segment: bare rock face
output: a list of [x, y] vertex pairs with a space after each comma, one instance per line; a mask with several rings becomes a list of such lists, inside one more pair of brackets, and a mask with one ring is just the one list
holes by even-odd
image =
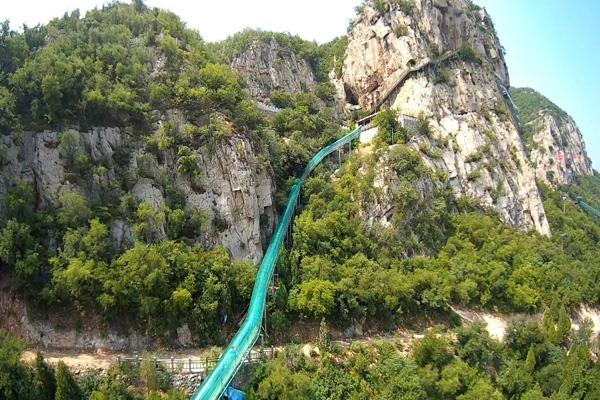
[[[186, 211], [201, 210], [208, 217], [206, 233], [195, 239], [207, 247], [223, 245], [229, 249], [233, 257], [257, 263], [262, 259], [263, 249], [273, 228], [275, 217], [273, 206], [274, 184], [265, 166], [260, 163], [257, 145], [246, 135], [239, 133], [220, 140], [209, 146], [200, 146], [191, 150], [197, 164], [200, 183], [191, 182], [190, 178], [179, 172], [177, 166], [177, 149], [169, 148], [162, 153], [160, 161], [148, 151], [144, 141], [134, 136], [126, 129], [97, 127], [85, 132], [69, 131], [72, 141], [70, 152], [86, 162], [84, 166], [73, 165], [60, 143], [63, 132], [29, 132], [20, 136], [14, 135], [2, 137], [0, 157], [0, 200], [12, 185], [21, 179], [32, 183], [38, 208], [58, 206], [58, 195], [62, 187], [83, 194], [90, 202], [111, 196], [120, 197], [129, 192], [139, 201], [148, 203], [159, 213], [167, 205], [166, 184], [170, 185], [184, 195]], [[132, 244], [133, 238], [131, 226], [122, 218], [111, 222], [110, 232], [118, 248]], [[156, 226], [157, 239], [166, 238], [166, 226]]]
[[522, 132], [532, 165], [534, 167], [537, 179], [553, 186], [558, 185], [567, 185], [575, 183], [576, 176], [588, 176], [593, 174], [592, 163], [587, 153], [582, 135], [574, 121], [568, 114], [542, 95], [532, 89], [526, 88], [511, 88], [511, 95], [515, 102], [523, 123]]
[[534, 230], [549, 236], [550, 231], [536, 183], [534, 171], [530, 165], [509, 104], [504, 95], [509, 84], [508, 75], [501, 48], [489, 17], [484, 11], [471, 6], [465, 0], [416, 0], [409, 2], [389, 2], [384, 13], [369, 2], [355, 24], [351, 33], [342, 76], [346, 100], [368, 110], [374, 107], [391, 107], [410, 120], [420, 117], [429, 121], [429, 128], [416, 129], [409, 145], [420, 150], [426, 163], [436, 170], [445, 173], [457, 195], [466, 195], [477, 200], [480, 204], [496, 208], [506, 223]]
[[551, 185], [559, 184], [566, 185], [575, 183], [575, 177], [582, 175], [591, 176], [593, 172], [591, 161], [588, 157], [582, 135], [575, 123], [570, 117], [566, 120], [556, 120], [551, 114], [542, 114], [534, 124], [535, 132], [533, 136], [533, 147], [530, 152], [530, 159], [534, 167], [537, 178]]
[[[23, 300], [15, 296], [13, 292], [0, 283], [0, 309], [2, 309], [2, 318], [0, 322], [0, 326], [10, 334], [19, 337], [31, 345], [46, 349], [61, 349], [95, 351], [100, 350], [123, 351], [143, 350], [149, 347], [156, 347], [157, 343], [148, 336], [135, 331], [119, 332], [112, 330], [98, 330], [99, 321], [93, 316], [87, 318], [79, 328], [57, 326], [46, 319], [36, 318], [28, 313], [28, 309]], [[56, 320], [61, 320], [59, 315]]]
[[231, 67], [243, 75], [247, 82], [250, 95], [254, 98], [261, 101], [267, 101], [275, 89], [291, 93], [302, 92], [316, 85], [316, 80], [312, 69], [308, 62], [292, 49], [279, 43], [276, 38], [267, 41], [257, 40], [252, 42], [238, 55], [231, 61]]
[[[212, 225], [211, 234], [206, 236], [205, 242], [208, 246], [223, 245], [229, 249], [235, 259], [246, 259], [258, 264], [262, 258], [263, 239], [266, 246], [266, 239], [263, 231], [271, 232], [274, 227], [275, 213], [273, 201], [274, 186], [267, 172], [257, 167], [258, 161], [254, 148], [250, 141], [242, 136], [234, 136], [212, 150], [205, 148], [197, 151], [202, 170], [207, 172], [203, 175], [202, 190], [196, 190], [182, 179], [178, 182], [187, 194], [187, 209], [198, 208], [209, 211], [209, 219]], [[267, 226], [261, 228], [261, 219], [266, 220]]]

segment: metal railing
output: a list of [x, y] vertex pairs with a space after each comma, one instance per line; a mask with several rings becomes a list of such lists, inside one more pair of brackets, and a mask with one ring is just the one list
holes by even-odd
[[[199, 374], [203, 376], [207, 374], [207, 371], [211, 371], [217, 363], [219, 359], [218, 357], [192, 358], [159, 358], [153, 357], [152, 361], [157, 368], [161, 368], [172, 373], [183, 374]], [[274, 347], [269, 348], [262, 348], [251, 351], [243, 361], [242, 364], [252, 364], [275, 358], [277, 351]], [[143, 357], [135, 356], [137, 357], [119, 357], [117, 362], [133, 366], [139, 367], [144, 360]]]

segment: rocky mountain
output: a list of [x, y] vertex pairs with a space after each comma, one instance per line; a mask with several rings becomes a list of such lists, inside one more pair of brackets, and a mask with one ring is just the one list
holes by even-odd
[[552, 185], [567, 185], [574, 184], [576, 176], [589, 176], [593, 175], [592, 163], [587, 154], [583, 137], [575, 122], [568, 114], [542, 95], [532, 89], [526, 88], [511, 88], [510, 94], [518, 109], [521, 119], [523, 137], [529, 154], [529, 158], [535, 171], [537, 179]]
[[[242, 78], [226, 67], [210, 63], [205, 44], [196, 32], [190, 30], [173, 14], [159, 9], [151, 10], [141, 3], [131, 6], [120, 3], [103, 10], [93, 10], [82, 20], [77, 12], [22, 34], [7, 30], [0, 39], [4, 48], [11, 49], [12, 64], [3, 63], [0, 85], [4, 98], [1, 131], [0, 199], [4, 201], [9, 190], [21, 182], [32, 187], [35, 199], [34, 209], [39, 212], [52, 212], [65, 206], [67, 199], [77, 199], [83, 210], [90, 208], [79, 223], [93, 216], [107, 223], [118, 250], [129, 248], [134, 240], [133, 226], [148, 204], [154, 213], [146, 213], [145, 237], [151, 242], [184, 237], [209, 248], [224, 244], [234, 258], [258, 262], [274, 224], [273, 198], [275, 191], [265, 147], [255, 129], [260, 117], [242, 89]], [[235, 120], [248, 110], [246, 123]], [[55, 244], [49, 243], [50, 255], [56, 252]], [[84, 58], [96, 67], [84, 66]], [[22, 77], [8, 80], [9, 75]], [[88, 24], [98, 25], [91, 30]]]
[[429, 128], [419, 131], [409, 145], [422, 151], [424, 159], [434, 169], [445, 173], [456, 194], [475, 198], [480, 204], [495, 208], [507, 223], [534, 229], [547, 236], [550, 231], [535, 180], [535, 173], [529, 162], [512, 110], [505, 94], [509, 84], [509, 78], [501, 47], [490, 18], [484, 10], [465, 0], [418, 0], [420, 1], [365, 2], [349, 34], [349, 42], [339, 87], [343, 86], [345, 99], [367, 111], [389, 105], [405, 117], [429, 119]]
[[315, 55], [314, 53], [318, 46], [302, 39], [300, 37], [282, 33], [258, 30], [246, 29], [218, 43], [211, 44], [224, 63], [230, 64], [231, 68], [244, 77], [248, 92], [252, 98], [263, 103], [269, 103], [272, 93], [276, 91], [292, 94], [314, 90], [318, 83]]
[[[18, 182], [29, 182], [34, 186], [37, 208], [58, 207], [63, 193], [77, 193], [93, 201], [99, 202], [119, 193], [131, 193], [137, 202], [147, 203], [160, 213], [176, 196], [180, 197], [186, 212], [200, 211], [205, 214], [206, 230], [195, 239], [207, 246], [225, 245], [235, 258], [257, 262], [262, 258], [263, 244], [271, 231], [275, 220], [273, 206], [274, 186], [266, 169], [261, 169], [258, 161], [259, 151], [249, 138], [241, 134], [219, 142], [211, 149], [201, 147], [191, 150], [188, 156], [196, 160], [201, 182], [196, 182], [178, 168], [178, 158], [174, 149], [165, 150], [161, 163], [147, 153], [144, 141], [127, 129], [104, 127], [95, 127], [87, 131], [58, 131], [26, 132], [18, 138], [11, 136], [3, 136], [3, 160], [0, 172], [0, 196]], [[117, 245], [124, 248], [133, 242], [132, 226], [125, 218], [117, 218], [111, 222], [110, 232]], [[167, 238], [164, 216], [156, 222], [156, 241]], [[182, 129], [185, 122], [180, 114], [174, 113], [169, 121], [179, 120], [174, 129]], [[67, 136], [76, 139], [69, 149], [65, 150], [64, 144]], [[69, 153], [88, 166], [75, 166], [71, 157], [64, 153]], [[155, 138], [163, 129], [159, 128], [152, 134]], [[84, 168], [91, 168], [89, 177]]]
[[286, 45], [281, 43], [273, 37], [267, 40], [254, 39], [231, 61], [231, 67], [240, 73], [245, 79], [248, 85], [248, 91], [252, 97], [262, 101], [268, 101], [273, 91], [279, 90], [289, 93], [297, 93], [313, 89], [316, 85], [315, 77], [311, 67], [306, 60]]
[[[178, 336], [217, 340], [223, 315], [241, 314], [249, 296], [255, 264], [259, 263], [276, 221], [276, 209], [287, 194], [287, 186], [316, 150], [340, 135], [341, 126], [352, 118], [391, 108], [410, 132], [403, 141], [369, 150], [369, 141], [383, 141], [373, 129], [362, 138], [364, 153], [353, 161], [356, 169], [342, 178], [361, 219], [352, 226], [381, 224], [385, 234], [402, 236], [392, 260], [435, 253], [447, 238], [457, 198], [463, 196], [495, 211], [505, 223], [551, 236], [536, 179], [553, 184], [573, 184], [576, 176], [593, 174], [581, 135], [570, 116], [530, 89], [511, 89], [502, 49], [489, 15], [468, 0], [373, 0], [362, 3], [346, 37], [321, 46], [286, 34], [246, 30], [218, 44], [206, 44], [171, 13], [123, 3], [89, 13], [85, 18], [69, 14], [36, 31], [0, 36], [16, 54], [0, 60], [0, 133], [0, 189], [2, 236], [0, 284], [68, 308], [103, 310], [100, 319], [109, 320], [124, 307], [134, 326]], [[38, 331], [57, 339], [49, 327], [19, 326], [28, 307], [7, 289], [2, 298], [15, 309], [10, 323], [14, 331], [42, 343], [63, 343], [55, 339], [37, 340]], [[155, 272], [168, 282], [158, 289], [145, 269], [150, 263], [137, 257], [153, 251]], [[105, 228], [111, 237], [109, 249], [96, 249], [89, 245]], [[265, 118], [251, 101], [279, 105]], [[104, 281], [132, 283], [137, 289], [118, 291]], [[325, 184], [318, 179], [307, 190], [317, 193]], [[129, 304], [118, 304], [125, 293], [133, 293]], [[439, 232], [432, 234], [431, 221], [441, 221]], [[92, 337], [96, 326], [88, 326], [86, 338]], [[187, 261], [192, 255], [212, 260]], [[182, 256], [170, 257], [172, 245]], [[231, 277], [229, 267], [243, 270]], [[165, 322], [164, 313], [179, 314]], [[315, 232], [331, 227], [327, 220]]]

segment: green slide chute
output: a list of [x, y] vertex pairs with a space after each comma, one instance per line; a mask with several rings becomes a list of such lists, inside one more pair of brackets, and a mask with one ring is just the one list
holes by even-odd
[[261, 324], [265, 309], [267, 292], [283, 241], [291, 223], [301, 188], [302, 184], [314, 169], [327, 155], [358, 138], [361, 131], [359, 127], [333, 143], [324, 147], [313, 156], [305, 168], [301, 177], [297, 178], [291, 190], [286, 207], [264, 256], [257, 274], [246, 318], [238, 331], [225, 350], [215, 367], [197, 391], [192, 395], [192, 400], [214, 400], [219, 399], [228, 386], [257, 340], [260, 336]]
[[580, 197], [576, 197], [575, 200], [580, 207], [584, 210], [593, 215], [600, 218], [600, 211], [583, 201], [584, 200]]

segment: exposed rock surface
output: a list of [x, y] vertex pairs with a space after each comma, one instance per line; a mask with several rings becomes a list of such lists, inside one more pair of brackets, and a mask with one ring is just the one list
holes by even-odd
[[249, 92], [252, 97], [261, 101], [267, 101], [273, 91], [278, 90], [293, 93], [305, 91], [316, 85], [316, 80], [312, 69], [308, 62], [293, 50], [280, 43], [273, 38], [267, 41], [261, 40], [254, 40], [238, 55], [231, 61], [231, 67], [236, 70], [244, 76], [248, 85]]
[[[147, 146], [145, 138], [137, 136], [127, 129], [96, 127], [82, 133], [74, 130], [59, 132], [52, 131], [34, 132], [2, 137], [0, 177], [0, 200], [4, 197], [8, 189], [20, 180], [33, 183], [37, 210], [48, 209], [59, 204], [59, 192], [66, 190], [82, 194], [91, 205], [100, 203], [116, 209], [126, 194], [131, 194], [140, 202], [146, 202], [159, 212], [163, 212], [168, 204], [170, 190], [176, 190], [183, 198], [186, 211], [200, 210], [207, 218], [205, 230], [193, 239], [208, 248], [221, 245], [227, 247], [234, 258], [259, 263], [275, 222], [273, 202], [275, 188], [265, 163], [260, 161], [264, 156], [250, 134], [234, 133], [211, 144], [203, 144], [191, 149], [200, 177], [195, 180], [178, 170], [178, 156], [176, 147], [168, 148], [157, 155]], [[34, 318], [22, 300], [7, 286], [0, 286], [0, 329], [4, 329], [28, 342], [44, 348], [135, 350], [157, 345], [152, 338], [142, 332], [120, 332], [110, 329], [99, 329], [104, 325], [101, 320], [90, 324], [86, 318], [85, 326], [75, 328], [72, 318]], [[110, 224], [109, 229], [116, 249], [125, 249], [133, 244], [134, 236], [130, 220], [117, 214]], [[179, 345], [185, 346], [191, 343], [189, 328], [184, 326], [177, 330]], [[152, 227], [157, 240], [167, 238], [167, 227], [164, 219]], [[176, 113], [169, 117], [177, 122], [178, 128], [184, 121]], [[71, 139], [71, 146], [65, 146], [67, 133]], [[50, 240], [49, 252], [56, 251]], [[159, 129], [153, 135], [159, 135]]]
[[535, 169], [537, 178], [551, 184], [574, 184], [576, 176], [584, 175], [589, 176], [593, 174], [591, 162], [586, 152], [585, 145], [580, 131], [572, 119], [558, 120], [548, 113], [542, 113], [538, 120], [533, 122], [535, 131], [532, 138], [533, 144], [530, 154], [530, 159]]
[[86, 350], [95, 351], [101, 349], [116, 351], [126, 351], [141, 350], [158, 345], [150, 337], [134, 331], [126, 332], [117, 332], [113, 330], [100, 330], [94, 326], [94, 318], [86, 318], [85, 322], [88, 326], [84, 324], [76, 329], [71, 326], [63, 326], [64, 318], [40, 319], [35, 318], [30, 315], [24, 302], [6, 287], [0, 287], [0, 308], [2, 312], [2, 318], [0, 322], [0, 327], [9, 333], [20, 338], [30, 344], [42, 349], [59, 349]]
[[[446, 174], [456, 193], [474, 198], [481, 204], [495, 208], [506, 222], [521, 227], [534, 229], [549, 236], [550, 230], [535, 180], [535, 174], [528, 161], [522, 141], [502, 91], [509, 86], [509, 79], [500, 44], [495, 34], [491, 20], [485, 11], [473, 8], [465, 0], [416, 0], [409, 8], [392, 1], [383, 14], [376, 10], [372, 2], [368, 3], [351, 31], [342, 76], [346, 100], [358, 104], [367, 110], [383, 102], [405, 115], [417, 117], [421, 114], [430, 121], [430, 128], [418, 131], [410, 145], [421, 150], [426, 161], [431, 167]], [[449, 58], [435, 65], [435, 60], [445, 56]], [[423, 66], [417, 71], [406, 72], [417, 66]]]
[[586, 151], [585, 144], [581, 133], [575, 122], [569, 115], [536, 91], [528, 88], [511, 88], [511, 95], [515, 101], [523, 122], [523, 134], [531, 162], [534, 168], [538, 179], [552, 185], [567, 185], [575, 183], [575, 177], [583, 175], [589, 176], [593, 174], [592, 163]]
[[[139, 201], [146, 202], [159, 211], [166, 205], [166, 182], [184, 194], [186, 210], [200, 210], [208, 216], [207, 232], [195, 239], [208, 247], [223, 245], [229, 248], [234, 258], [247, 260], [257, 263], [262, 258], [263, 248], [274, 224], [273, 196], [274, 185], [267, 170], [261, 166], [257, 147], [249, 137], [243, 134], [236, 134], [218, 141], [214, 145], [195, 148], [191, 151], [197, 157], [201, 183], [195, 184], [187, 177], [178, 172], [176, 149], [167, 149], [159, 161], [149, 153], [143, 140], [125, 129], [96, 127], [86, 132], [69, 131], [77, 143], [69, 151], [90, 161], [83, 167], [72, 166], [60, 145], [62, 133], [50, 131], [24, 133], [19, 144], [15, 135], [2, 137], [3, 147], [0, 175], [0, 199], [16, 181], [23, 180], [34, 183], [37, 206], [41, 208], [58, 204], [59, 191], [63, 188], [83, 194], [90, 202], [108, 196], [120, 197], [128, 192], [133, 194]], [[130, 225], [125, 220], [115, 220], [110, 230], [117, 244], [130, 243], [133, 239]], [[158, 236], [165, 237], [165, 226], [157, 226]]]

